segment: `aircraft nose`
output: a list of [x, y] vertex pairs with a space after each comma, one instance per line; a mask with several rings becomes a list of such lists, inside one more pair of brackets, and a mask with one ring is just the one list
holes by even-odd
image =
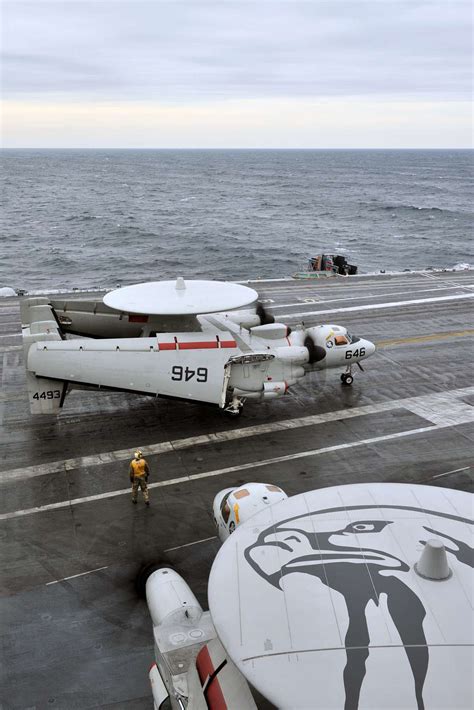
[[376, 348], [375, 344], [370, 341], [366, 340], [364, 340], [365, 353], [365, 357], [369, 357], [375, 353]]

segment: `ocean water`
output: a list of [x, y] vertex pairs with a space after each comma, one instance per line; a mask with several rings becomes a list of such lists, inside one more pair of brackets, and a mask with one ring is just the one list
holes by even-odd
[[274, 150], [92, 150], [24, 151], [6, 150], [1, 152], [0, 286], [28, 289], [109, 287], [142, 281], [176, 277], [225, 279], [272, 278], [287, 276], [302, 268], [308, 257], [319, 252], [342, 253], [363, 272], [452, 267], [459, 264], [473, 264], [473, 151]]

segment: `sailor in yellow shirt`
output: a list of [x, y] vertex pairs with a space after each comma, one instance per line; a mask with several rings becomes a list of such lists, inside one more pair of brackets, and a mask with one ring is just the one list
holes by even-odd
[[138, 488], [142, 490], [144, 500], [146, 505], [149, 506], [149, 497], [147, 483], [149, 475], [149, 467], [140, 450], [134, 452], [134, 458], [130, 463], [129, 471], [130, 481], [132, 484], [132, 503], [137, 504]]

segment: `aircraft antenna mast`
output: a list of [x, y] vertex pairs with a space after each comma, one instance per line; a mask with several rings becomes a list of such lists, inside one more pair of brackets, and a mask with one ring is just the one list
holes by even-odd
[[426, 579], [441, 581], [451, 577], [452, 572], [448, 564], [446, 549], [443, 543], [437, 539], [428, 539], [419, 560], [415, 565], [415, 570], [418, 575]]

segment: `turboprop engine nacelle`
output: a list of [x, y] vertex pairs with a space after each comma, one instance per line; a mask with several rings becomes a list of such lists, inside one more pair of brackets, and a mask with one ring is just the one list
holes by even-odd
[[238, 388], [234, 388], [233, 392], [234, 396], [243, 397], [248, 399], [263, 400], [275, 399], [276, 398], [284, 395], [288, 389], [289, 386], [287, 382], [275, 382], [264, 382], [261, 390], [257, 391], [252, 390], [248, 391]]
[[240, 310], [233, 312], [220, 313], [219, 316], [233, 323], [246, 329], [249, 329], [255, 326], [259, 326], [261, 323], [260, 317], [257, 314], [255, 310], [249, 310]]
[[168, 620], [181, 621], [198, 620], [204, 611], [188, 585], [180, 575], [170, 568], [164, 568], [152, 573], [146, 583], [146, 597], [149, 610], [154, 626], [157, 626]]
[[[215, 631], [209, 612], [203, 611], [199, 603], [185, 580], [171, 568], [161, 568], [152, 572], [145, 583], [146, 598], [152, 620], [155, 646], [155, 662], [151, 667], [149, 674], [155, 710], [167, 706], [173, 710], [226, 707], [242, 710], [257, 710], [246, 680], [228, 656]], [[215, 702], [216, 696], [220, 702]]]
[[273, 323], [269, 323], [250, 328], [250, 335], [265, 339], [266, 340], [274, 340], [286, 338], [291, 334], [291, 328], [285, 324], [275, 322]]
[[234, 396], [260, 400], [271, 399], [281, 396], [287, 391], [288, 387], [296, 383], [306, 373], [303, 364], [308, 362], [308, 352], [305, 347], [295, 346], [281, 346], [266, 352], [255, 352], [233, 357], [230, 362], [231, 368], [230, 381], [229, 383], [233, 390]]
[[257, 302], [255, 305], [249, 308], [235, 310], [227, 312], [222, 312], [217, 315], [226, 319], [237, 325], [246, 329], [252, 329], [255, 327], [263, 328], [272, 324], [274, 324], [275, 320], [273, 316], [269, 314], [261, 303]]
[[309, 353], [307, 348], [303, 346], [298, 346], [292, 345], [287, 347], [284, 346], [275, 348], [274, 351], [276, 356], [279, 361], [295, 365], [303, 365], [309, 362]]

